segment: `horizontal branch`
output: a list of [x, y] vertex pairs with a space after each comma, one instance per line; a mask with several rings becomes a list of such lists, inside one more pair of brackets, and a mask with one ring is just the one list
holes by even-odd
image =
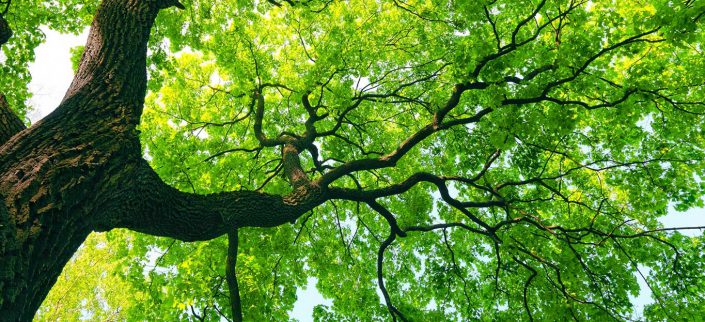
[[488, 232], [494, 231], [489, 225], [467, 210], [468, 208], [500, 207], [505, 205], [505, 201], [501, 200], [492, 200], [477, 202], [462, 202], [456, 199], [451, 196], [445, 183], [446, 180], [455, 180], [434, 175], [429, 173], [420, 172], [414, 174], [402, 183], [384, 188], [371, 190], [367, 191], [332, 187], [328, 189], [328, 197], [331, 199], [341, 199], [371, 203], [378, 198], [400, 194], [407, 191], [419, 182], [428, 182], [434, 184], [437, 188], [440, 194], [442, 200], [461, 212], [472, 221]]
[[234, 191], [208, 194], [204, 195], [182, 192], [164, 183], [143, 159], [133, 174], [128, 187], [115, 190], [112, 198], [105, 206], [108, 217], [98, 224], [98, 230], [106, 230], [114, 228], [125, 228], [152, 235], [169, 237], [185, 241], [209, 240], [230, 232], [234, 227], [273, 227], [292, 222], [326, 200], [322, 191], [315, 186], [306, 184], [298, 186], [290, 193], [283, 196], [253, 191]]

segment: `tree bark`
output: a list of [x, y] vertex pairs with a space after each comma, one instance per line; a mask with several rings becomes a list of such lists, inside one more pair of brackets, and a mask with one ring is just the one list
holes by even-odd
[[4, 202], [0, 208], [0, 310], [4, 319], [26, 321], [31, 319], [68, 260], [91, 231], [96, 222], [100, 201], [111, 194], [110, 190], [126, 180], [119, 179], [129, 173], [130, 164], [137, 164], [140, 148], [135, 129], [141, 109], [146, 84], [145, 55], [149, 31], [159, 9], [154, 2], [109, 0], [103, 2], [95, 17], [79, 70], [65, 98], [56, 111], [30, 128], [15, 135], [0, 148], [0, 195]]
[[141, 160], [141, 165], [129, 176], [134, 179], [113, 190], [113, 194], [102, 206], [107, 215], [95, 229], [104, 230], [115, 228], [125, 228], [152, 235], [170, 237], [185, 241], [209, 240], [227, 233], [234, 227], [273, 227], [292, 222], [325, 200], [324, 193], [316, 186], [300, 186], [288, 195], [281, 196], [251, 191], [235, 191], [201, 195], [183, 192], [166, 185], [146, 163]]
[[30, 321], [69, 259], [91, 231], [103, 231], [122, 227], [149, 234], [171, 237], [187, 241], [212, 239], [239, 227], [271, 227], [293, 221], [309, 210], [325, 201], [325, 192], [307, 179], [298, 162], [298, 150], [291, 148], [282, 149], [285, 167], [294, 188], [286, 197], [248, 191], [241, 191], [202, 195], [184, 193], [166, 185], [142, 158], [136, 127], [140, 121], [146, 89], [146, 51], [150, 30], [159, 11], [170, 6], [183, 7], [175, 0], [104, 0], [97, 11], [77, 73], [62, 102], [55, 111], [29, 128], [24, 129], [6, 105], [0, 106], [0, 224], [0, 319], [10, 321]]
[[7, 142], [11, 137], [20, 132], [26, 128], [24, 124], [14, 113], [10, 107], [3, 93], [0, 93], [0, 144]]

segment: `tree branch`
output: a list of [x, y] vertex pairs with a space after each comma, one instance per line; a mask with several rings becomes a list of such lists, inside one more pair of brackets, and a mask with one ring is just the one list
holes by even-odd
[[384, 253], [389, 246], [393, 243], [396, 238], [397, 234], [392, 230], [388, 238], [384, 240], [380, 246], [378, 253], [377, 262], [377, 275], [378, 285], [383, 295], [384, 299], [393, 321], [396, 322], [398, 317], [403, 321], [408, 321], [400, 311], [393, 305], [388, 291], [385, 285], [384, 280], [383, 266], [384, 258]]
[[8, 141], [13, 136], [26, 128], [24, 124], [11, 109], [4, 95], [0, 92], [0, 145], [1, 145]]
[[157, 236], [165, 236], [185, 241], [209, 240], [229, 232], [235, 227], [273, 227], [294, 221], [310, 210], [326, 201], [324, 193], [314, 185], [303, 185], [295, 187], [291, 193], [283, 196], [253, 191], [232, 191], [204, 195], [182, 192], [164, 183], [145, 161], [141, 160], [134, 171], [130, 181], [124, 184], [125, 188], [115, 188], [113, 195], [104, 203], [102, 211], [106, 213], [99, 221], [97, 230], [106, 230], [114, 228], [126, 228]]
[[229, 289], [229, 293], [230, 303], [234, 321], [239, 322], [243, 321], [241, 300], [239, 292], [239, 287], [236, 273], [236, 269], [238, 246], [238, 229], [234, 229], [228, 233], [228, 248], [226, 264], [226, 278]]
[[[382, 188], [367, 191], [338, 188], [334, 187], [330, 188], [329, 195], [331, 199], [343, 199], [355, 201], [360, 201], [368, 203], [373, 209], [381, 214], [388, 220], [391, 214], [382, 207], [377, 204], [373, 199], [400, 194], [407, 191], [419, 182], [428, 182], [436, 186], [443, 200], [451, 206], [459, 211], [485, 230], [487, 235], [493, 236], [495, 229], [491, 227], [485, 222], [466, 209], [469, 208], [499, 207], [507, 205], [504, 200], [492, 200], [477, 202], [463, 202], [451, 197], [445, 182], [447, 180], [457, 180], [457, 178], [446, 178], [423, 172], [417, 172], [406, 180], [398, 184]], [[398, 233], [399, 230], [394, 227], [393, 222], [389, 222], [393, 232]]]
[[531, 272], [531, 274], [524, 284], [523, 289], [523, 304], [526, 312], [530, 321], [533, 322], [534, 320], [529, 306], [527, 292], [528, 294], [528, 289], [530, 285], [533, 280], [537, 275], [537, 271], [532, 267], [519, 259], [515, 256], [511, 257], [523, 267]]
[[410, 136], [400, 144], [398, 148], [391, 152], [378, 158], [370, 159], [362, 159], [351, 161], [339, 166], [322, 176], [317, 181], [320, 186], [326, 186], [337, 179], [341, 177], [356, 171], [377, 169], [395, 166], [399, 159], [400, 159], [415, 146], [436, 132], [461, 124], [467, 124], [477, 122], [484, 116], [492, 111], [492, 107], [481, 110], [471, 117], [466, 118], [461, 122], [454, 122], [442, 123], [445, 116], [450, 110], [458, 104], [460, 96], [466, 88], [457, 86], [448, 102], [444, 108], [438, 111], [434, 117], [434, 121], [428, 124]]
[[295, 189], [302, 187], [313, 186], [307, 175], [302, 168], [300, 164], [299, 155], [300, 151], [291, 144], [287, 144], [282, 149], [282, 159], [283, 171], [291, 185]]
[[283, 134], [276, 138], [268, 138], [262, 128], [263, 124], [265, 104], [264, 89], [269, 87], [282, 88], [292, 91], [288, 87], [278, 84], [261, 84], [253, 93], [253, 103], [255, 112], [254, 116], [255, 118], [253, 128], [255, 136], [262, 146], [271, 147], [294, 143], [298, 140], [294, 137], [288, 137], [287, 135]]
[[102, 0], [91, 26], [86, 45], [74, 78], [60, 105], [51, 115], [67, 117], [84, 117], [88, 113], [106, 118], [119, 118], [134, 127], [139, 123], [143, 107], [147, 82], [146, 61], [147, 45], [153, 24], [159, 11], [170, 7], [185, 8], [178, 0], [154, 0], [146, 1]]

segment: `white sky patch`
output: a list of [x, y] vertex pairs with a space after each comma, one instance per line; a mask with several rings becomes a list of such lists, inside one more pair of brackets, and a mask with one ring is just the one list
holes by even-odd
[[[633, 273], [637, 280], [640, 290], [638, 296], [629, 296], [630, 300], [634, 305], [634, 314], [631, 316], [637, 320], [644, 318], [643, 317], [643, 313], [646, 305], [655, 303], [651, 297], [652, 293], [647, 283], [637, 271]], [[647, 277], [651, 269], [640, 264], [639, 263], [638, 267], [642, 274]]]
[[[667, 215], [658, 220], [666, 227], [701, 227], [705, 226], [705, 209], [701, 208], [693, 208], [683, 212], [676, 211], [673, 207], [670, 207]], [[688, 230], [681, 230], [680, 233], [687, 236], [694, 237], [703, 235], [703, 229], [690, 229]]]
[[192, 131], [191, 130], [191, 135], [192, 135], [202, 140], [205, 140], [209, 138], [210, 137], [205, 128], [200, 128], [200, 129]]
[[334, 303], [332, 301], [323, 297], [317, 289], [316, 286], [317, 278], [309, 277], [307, 281], [307, 285], [303, 288], [298, 289], [296, 293], [297, 299], [292, 310], [289, 312], [290, 318], [304, 322], [305, 321], [313, 321], [312, 318], [314, 307], [320, 304], [326, 306], [330, 306]]
[[650, 113], [641, 118], [636, 124], [638, 126], [644, 131], [649, 133], [653, 133], [654, 131], [652, 125], [654, 120], [653, 115], [653, 113]]
[[463, 30], [454, 30], [454, 35], [459, 37], [463, 37], [468, 36], [470, 35], [470, 31], [467, 29]]
[[366, 90], [368, 85], [370, 84], [370, 79], [367, 77], [359, 77], [356, 82], [354, 86], [354, 89], [361, 92]]
[[211, 86], [223, 86], [227, 84], [226, 80], [221, 77], [221, 76], [216, 69], [210, 76], [209, 81]]
[[27, 114], [33, 124], [43, 118], [57, 107], [63, 98], [65, 93], [72, 81], [74, 73], [72, 69], [70, 58], [71, 58], [70, 49], [77, 46], [85, 45], [87, 37], [87, 30], [79, 35], [63, 34], [57, 32], [41, 26], [41, 30], [46, 34], [46, 42], [38, 47], [35, 51], [36, 59], [29, 67], [32, 79], [28, 87], [34, 96], [28, 101], [32, 111]]

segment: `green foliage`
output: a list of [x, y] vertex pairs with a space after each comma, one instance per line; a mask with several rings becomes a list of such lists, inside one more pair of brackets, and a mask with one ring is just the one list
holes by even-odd
[[146, 297], [125, 278], [123, 266], [131, 260], [120, 253], [119, 245], [109, 241], [105, 234], [93, 234], [85, 242], [66, 267], [58, 282], [44, 302], [34, 320], [39, 321], [70, 321], [87, 320], [116, 321], [134, 318], [135, 308]]
[[[447, 103], [455, 84], [487, 83], [486, 88], [465, 91], [447, 120], [462, 120], [490, 107], [494, 110], [477, 122], [453, 127], [423, 140], [393, 167], [353, 173], [334, 182], [333, 187], [374, 189], [394, 185], [421, 171], [441, 176], [480, 177], [476, 182], [446, 181], [451, 197], [464, 201], [505, 200], [503, 207], [467, 207], [467, 213], [442, 200], [435, 185], [422, 182], [405, 192], [377, 200], [394, 214], [401, 228], [460, 222], [478, 229], [469, 215], [497, 228], [495, 239], [457, 227], [409, 232], [388, 247], [383, 260], [385, 284], [395, 307], [412, 321], [479, 320], [620, 320], [635, 314], [630, 298], [640, 293], [636, 267], [643, 267], [656, 302], [645, 310], [645, 318], [660, 320], [703, 316], [703, 239], [657, 229], [670, 204], [680, 209], [703, 206], [705, 65], [701, 50], [703, 38], [703, 4], [680, 5], [678, 1], [540, 1], [311, 1], [303, 5], [276, 7], [265, 1], [193, 1], [185, 2], [186, 11], [162, 11], [153, 32], [149, 62], [150, 83], [140, 130], [145, 154], [162, 179], [179, 189], [197, 194], [250, 188], [281, 194], [290, 190], [279, 169], [280, 149], [262, 148], [253, 133], [253, 92], [260, 89], [265, 98], [264, 133], [271, 138], [285, 132], [303, 134], [308, 113], [301, 102], [306, 94], [319, 115], [330, 115], [316, 123], [319, 133], [335, 127], [339, 116], [343, 121], [335, 135], [316, 138], [320, 160], [302, 153], [303, 168], [314, 169], [317, 160], [334, 167], [351, 160], [377, 157], [395, 150], [406, 138], [432, 121], [434, 113]], [[315, 277], [317, 290], [333, 304], [315, 307], [315, 321], [388, 321], [390, 314], [377, 286], [377, 258], [380, 245], [389, 235], [389, 224], [377, 213], [357, 201], [328, 201], [292, 225], [266, 229], [241, 229], [237, 269], [246, 320], [286, 321], [296, 299], [296, 290]], [[89, 314], [96, 319], [217, 321], [230, 314], [224, 272], [226, 238], [191, 244], [119, 230], [91, 237], [64, 272], [37, 318], [75, 320]], [[31, 50], [41, 42], [39, 24], [70, 31], [81, 29], [91, 8], [61, 2], [72, 21], [57, 22], [46, 17], [59, 8], [35, 4], [45, 12], [20, 15], [20, 1], [15, 9], [16, 39], [3, 52], [9, 56], [0, 79], [16, 104], [26, 99], [26, 63], [32, 60]], [[521, 48], [492, 56], [514, 43]]]

